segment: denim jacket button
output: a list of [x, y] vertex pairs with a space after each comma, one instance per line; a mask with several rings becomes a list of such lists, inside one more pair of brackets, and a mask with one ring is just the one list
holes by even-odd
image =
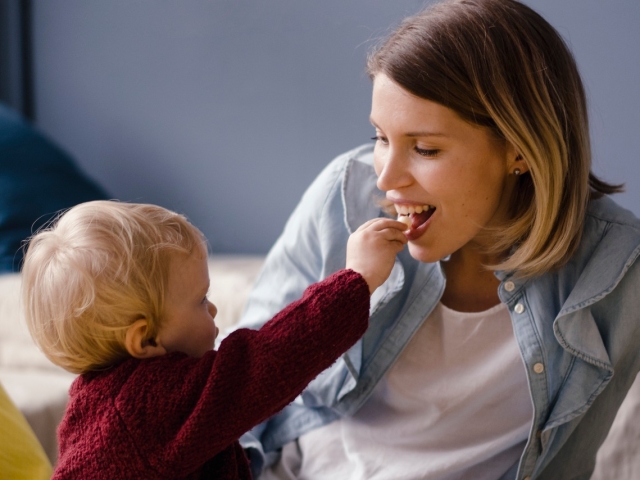
[[507, 281], [504, 285], [505, 290], [508, 292], [512, 292], [515, 288], [515, 284], [511, 281]]
[[535, 363], [533, 367], [534, 372], [538, 374], [542, 373], [544, 370], [544, 365], [541, 363]]
[[523, 313], [525, 309], [523, 304], [521, 303], [515, 304], [514, 311], [519, 314]]

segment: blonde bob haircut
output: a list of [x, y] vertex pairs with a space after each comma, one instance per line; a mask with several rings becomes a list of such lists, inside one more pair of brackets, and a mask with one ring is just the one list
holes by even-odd
[[125, 346], [126, 329], [138, 319], [148, 320], [148, 339], [155, 339], [162, 324], [164, 299], [171, 260], [180, 255], [207, 255], [206, 241], [202, 233], [182, 216], [158, 206], [110, 201], [94, 201], [75, 206], [62, 215], [49, 226], [37, 233], [29, 242], [22, 271], [22, 300], [27, 324], [34, 341], [52, 362], [76, 374], [107, 368], [129, 356]]
[[591, 155], [585, 91], [573, 56], [557, 31], [532, 9], [515, 0], [451, 0], [436, 4], [407, 19], [369, 55], [367, 69], [371, 78], [382, 72], [412, 94], [451, 108], [465, 121], [484, 127], [511, 144], [527, 163], [530, 170], [520, 176], [511, 203], [511, 217], [508, 223], [493, 231], [495, 240], [491, 253], [509, 254], [503, 262], [490, 268], [517, 272], [521, 276], [532, 276], [555, 269], [567, 262], [579, 244], [589, 199], [621, 191], [621, 185], [609, 185], [591, 173]]

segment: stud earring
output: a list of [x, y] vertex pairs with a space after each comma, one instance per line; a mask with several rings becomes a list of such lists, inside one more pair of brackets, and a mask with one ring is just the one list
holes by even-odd
[[513, 172], [513, 173], [515, 176], [519, 176], [522, 173], [520, 169], [519, 168], [515, 168]]

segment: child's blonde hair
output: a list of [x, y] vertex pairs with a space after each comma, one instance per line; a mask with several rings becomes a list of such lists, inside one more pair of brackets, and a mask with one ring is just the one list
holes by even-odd
[[206, 241], [202, 233], [183, 216], [155, 205], [126, 203], [111, 201], [94, 201], [75, 206], [59, 217], [54, 223], [31, 238], [22, 271], [22, 298], [27, 324], [33, 339], [52, 362], [74, 373], [82, 373], [105, 368], [129, 356], [125, 344], [126, 331], [131, 324], [140, 319], [148, 320], [148, 338], [155, 338], [161, 325], [165, 293], [171, 260], [178, 254], [207, 254]]

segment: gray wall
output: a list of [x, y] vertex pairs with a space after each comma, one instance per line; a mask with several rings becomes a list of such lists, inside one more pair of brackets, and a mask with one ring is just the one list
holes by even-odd
[[[35, 107], [38, 126], [76, 157], [83, 169], [121, 200], [154, 202], [186, 214], [210, 239], [214, 252], [263, 253], [269, 249], [306, 186], [331, 158], [368, 140], [374, 132], [368, 123], [370, 83], [364, 72], [364, 58], [373, 40], [386, 33], [388, 27], [417, 10], [426, 2], [413, 0], [107, 0], [34, 0]], [[590, 95], [596, 172], [612, 182], [628, 182], [628, 192], [617, 197], [619, 202], [640, 214], [640, 96], [636, 88], [640, 83], [640, 2], [633, 0], [606, 2], [599, 0], [527, 0], [529, 4], [548, 18], [572, 45]]]
[[19, 111], [24, 111], [22, 83], [21, 51], [20, 11], [19, 0], [0, 0], [0, 101], [9, 106]]

